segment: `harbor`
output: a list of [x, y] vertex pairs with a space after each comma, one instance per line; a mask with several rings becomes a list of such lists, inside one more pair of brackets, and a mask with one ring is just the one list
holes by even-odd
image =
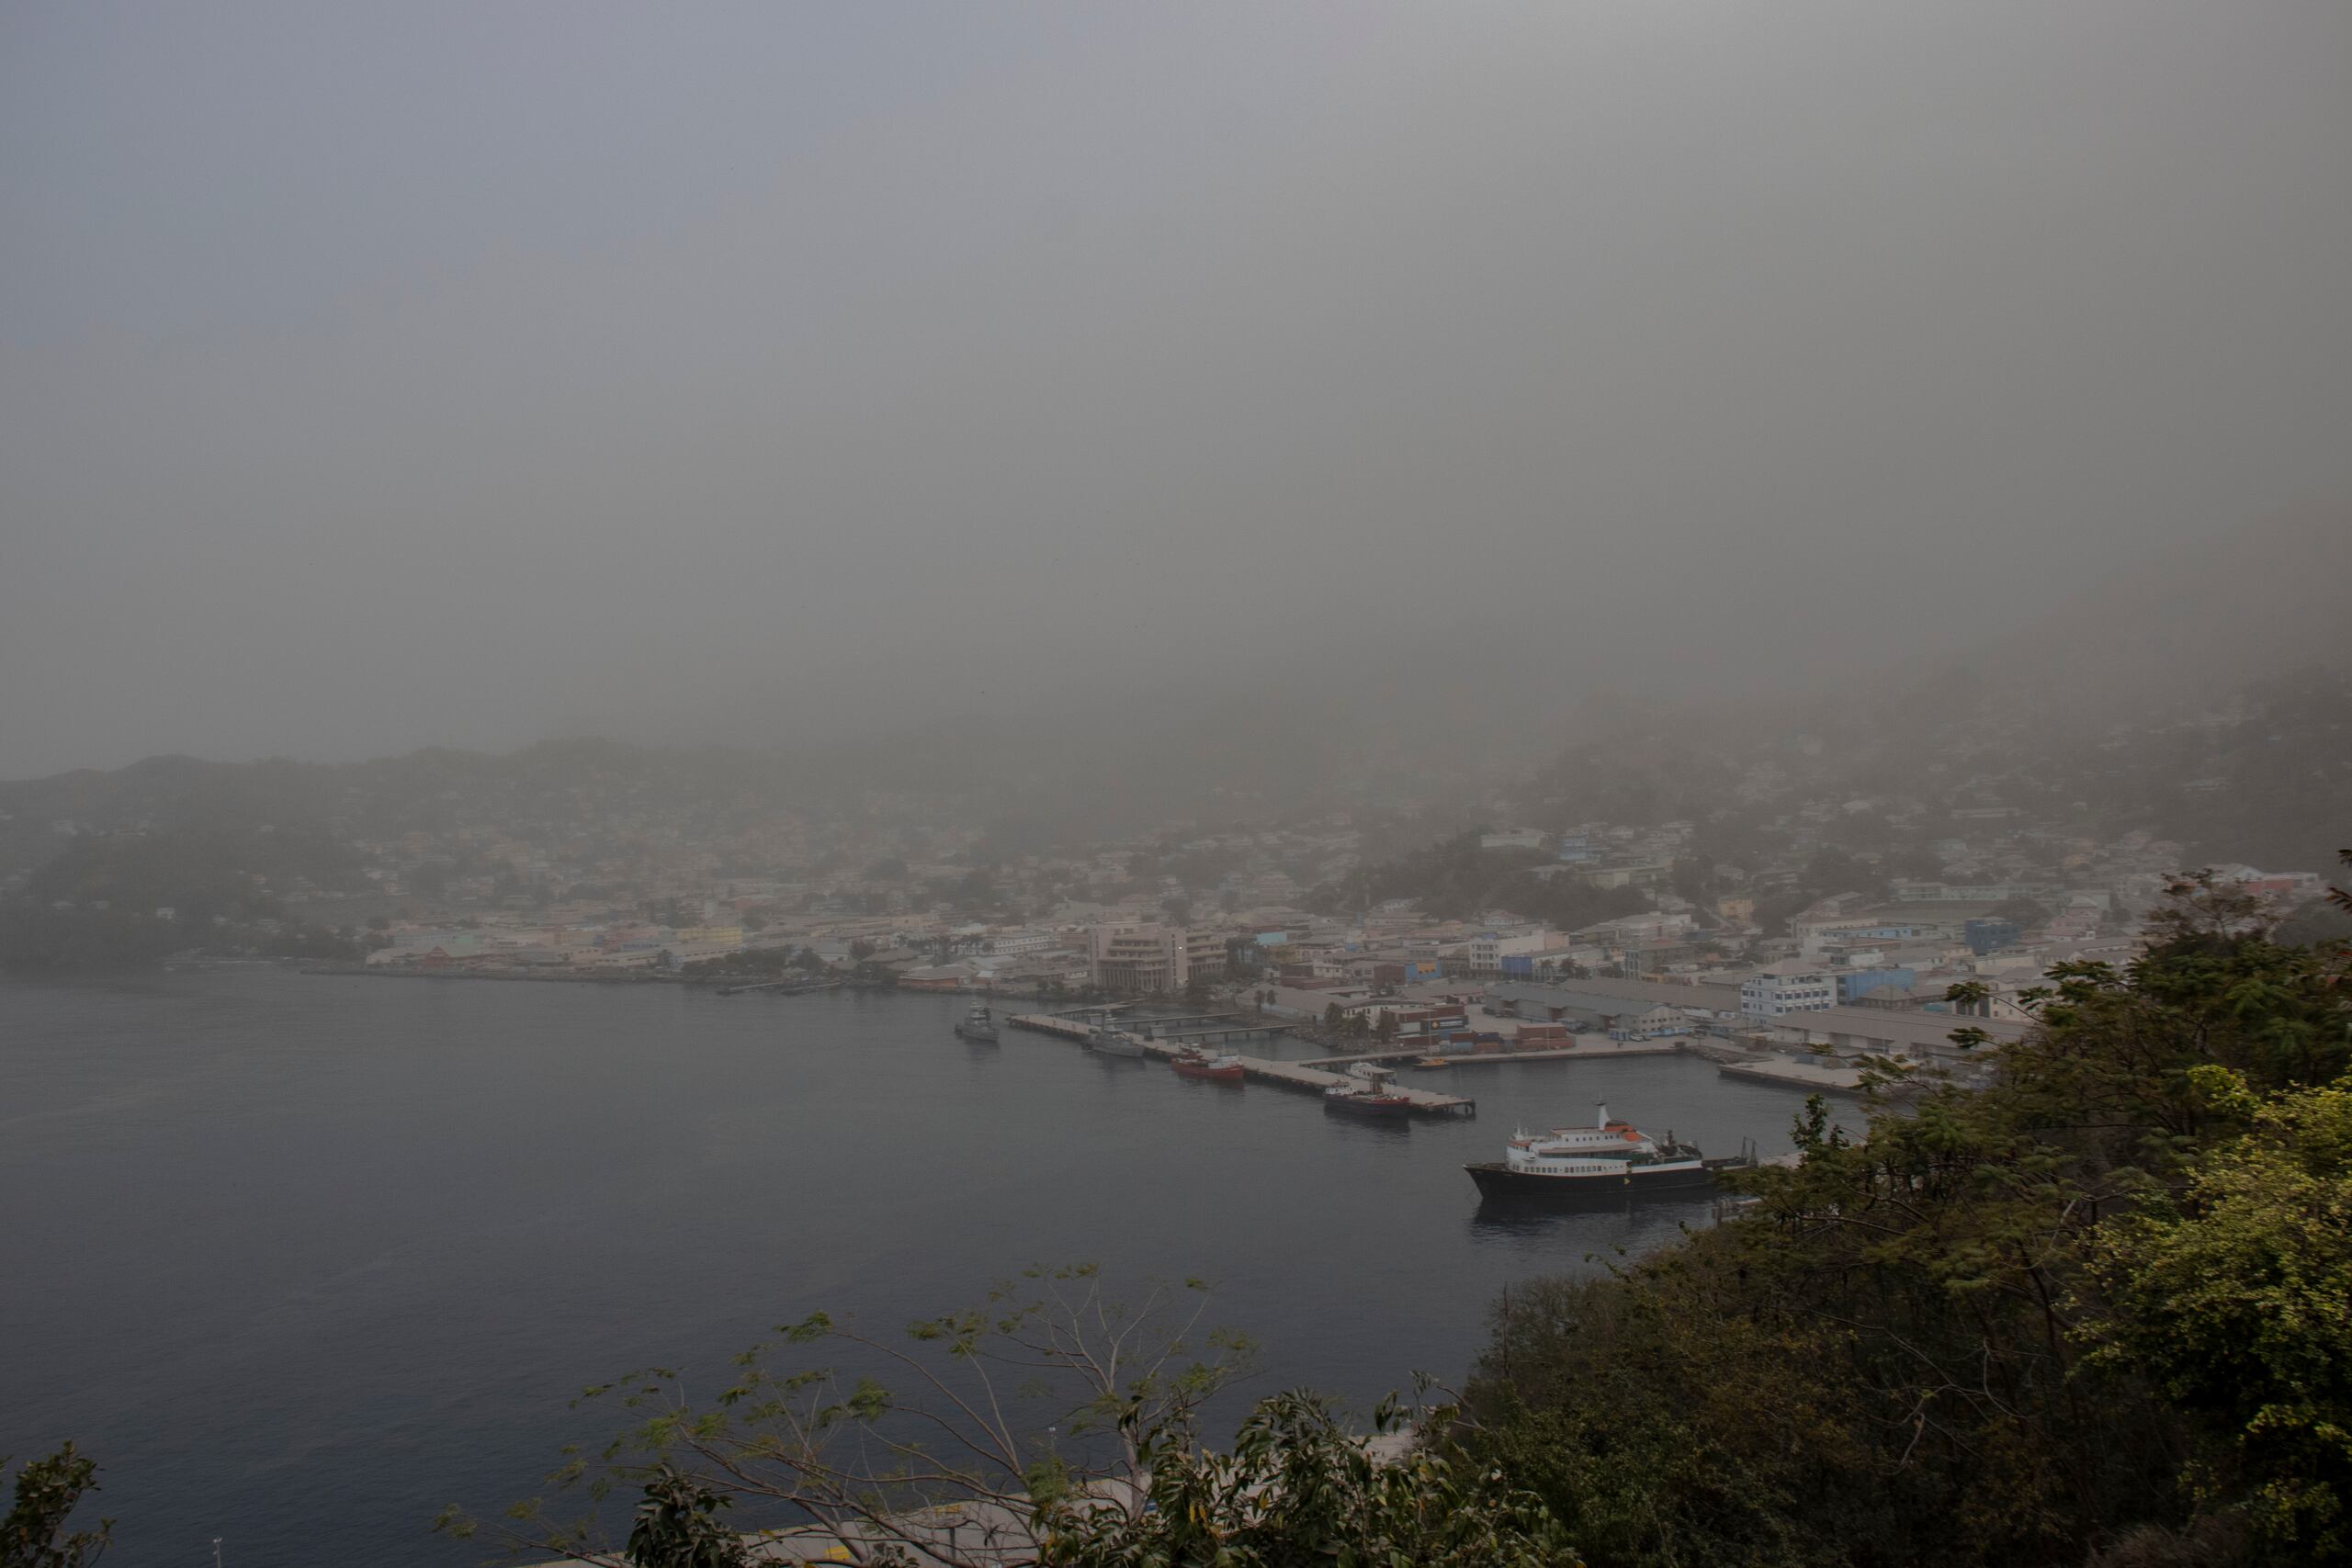
[[1390, 1048], [1308, 1059], [1298, 1065], [1312, 1066], [1342, 1066], [1357, 1061], [1391, 1062], [1442, 1062], [1445, 1067], [1473, 1066], [1520, 1062], [1682, 1055], [1690, 1047], [1673, 1040], [1617, 1041], [1600, 1036], [1588, 1036], [1568, 1046], [1517, 1051], [1465, 1051], [1450, 1055], [1442, 1047], [1425, 1044], [1402, 1048]]
[[[19, 1190], [57, 1194], [20, 1216], [17, 1250], [37, 1249], [48, 1213], [85, 1237], [93, 1287], [44, 1292], [21, 1344], [0, 1351], [5, 1403], [46, 1426], [83, 1390], [107, 1386], [106, 1344], [135, 1340], [141, 1306], [104, 1282], [215, 1258], [220, 1270], [183, 1312], [174, 1343], [190, 1348], [125, 1383], [122, 1402], [81, 1427], [124, 1460], [107, 1507], [168, 1524], [220, 1506], [254, 1522], [277, 1520], [284, 1478], [390, 1529], [416, 1524], [416, 1486], [364, 1461], [403, 1441], [401, 1392], [442, 1370], [474, 1387], [532, 1387], [483, 1416], [486, 1438], [531, 1459], [483, 1484], [492, 1495], [520, 1495], [544, 1472], [536, 1456], [577, 1434], [559, 1395], [616, 1362], [647, 1312], [641, 1294], [602, 1288], [612, 1267], [641, 1267], [709, 1310], [708, 1360], [748, 1345], [774, 1312], [851, 1309], [889, 1325], [964, 1305], [1011, 1267], [1090, 1259], [1125, 1280], [1178, 1269], [1215, 1282], [1214, 1318], [1281, 1347], [1296, 1377], [1370, 1409], [1412, 1363], [1466, 1366], [1485, 1343], [1483, 1316], [1464, 1307], [1540, 1272], [1598, 1273], [1586, 1260], [1670, 1244], [1713, 1212], [1709, 1192], [1582, 1211], [1485, 1207], [1463, 1164], [1494, 1159], [1512, 1128], [1584, 1121], [1593, 1100], [1727, 1156], [1754, 1136], [1768, 1156], [1785, 1149], [1792, 1090], [1730, 1080], [1690, 1057], [1604, 1058], [1479, 1076], [1398, 1072], [1406, 1084], [1476, 1098], [1476, 1117], [1416, 1113], [1398, 1122], [1343, 1121], [1317, 1103], [1325, 1081], [1190, 1082], [1169, 1066], [1084, 1059], [1075, 1036], [1008, 1026], [1071, 1001], [997, 1002], [995, 1048], [953, 1036], [972, 998], [854, 987], [788, 998], [673, 983], [436, 985], [300, 975], [266, 965], [158, 976], [141, 987], [0, 987], [0, 1032], [17, 1043], [13, 1123], [0, 1166]], [[293, 1526], [243, 1526], [249, 1562], [299, 1561], [335, 1521], [297, 1513]], [[319, 1421], [357, 1380], [365, 1398], [333, 1414], [352, 1441], [288, 1458], [272, 1446], [278, 1416]], [[322, 1146], [377, 1195], [356, 1207], [312, 1179]], [[85, 1112], [93, 1070], [138, 1096], [139, 1115]], [[303, 1288], [301, 1328], [256, 1349], [251, 1333]], [[582, 1124], [629, 1127], [608, 1157], [580, 1158]], [[98, 1223], [111, 1187], [203, 1201], [140, 1201]], [[184, 1442], [152, 1421], [153, 1396], [190, 1413]], [[1289, 1039], [1236, 1046], [1251, 1056], [1329, 1055]], [[649, 1193], [711, 1224], [649, 1223]], [[567, 1311], [515, 1314], [510, 1303], [553, 1290]], [[348, 1234], [326, 1257], [304, 1249], [318, 1234]], [[141, 1562], [173, 1550], [150, 1529]], [[480, 1217], [480, 1229], [447, 1224], [453, 1205]], [[220, 1024], [188, 1031], [191, 1009]]]
[[[1244, 1079], [1302, 1092], [1322, 1093], [1350, 1082], [1346, 1069], [1359, 1064], [1447, 1070], [1517, 1063], [1611, 1060], [1692, 1055], [1713, 1064], [1722, 1077], [1800, 1090], [1858, 1097], [1866, 1089], [1862, 1072], [1854, 1067], [1779, 1056], [1759, 1056], [1692, 1037], [1624, 1039], [1585, 1034], [1566, 1045], [1530, 1050], [1470, 1050], [1449, 1055], [1435, 1043], [1385, 1047], [1294, 1060], [1231, 1054]], [[1230, 1011], [1129, 1020], [1140, 1055], [1166, 1061], [1211, 1043], [1223, 1048], [1230, 1040], [1279, 1036], [1286, 1027]], [[1082, 1044], [1134, 1004], [1115, 1003], [1059, 1011], [1012, 1015], [1003, 1021], [1012, 1028]], [[1397, 1084], [1388, 1091], [1407, 1100], [1416, 1116], [1476, 1116], [1475, 1099]]]
[[[1303, 1063], [1236, 1055], [1246, 1080], [1318, 1095], [1351, 1083], [1346, 1074]], [[1083, 1017], [1052, 1012], [1014, 1015], [1005, 1021], [1012, 1028], [1082, 1043], [1092, 1034], [1104, 1009], [1085, 1009]], [[1413, 1114], [1432, 1117], [1475, 1117], [1476, 1102], [1469, 1098], [1398, 1086], [1388, 1091], [1406, 1100]], [[1164, 1061], [1174, 1057], [1201, 1039], [1196, 1031], [1177, 1037], [1156, 1038], [1148, 1033], [1140, 1037], [1144, 1055]], [[1260, 1025], [1249, 1032], [1272, 1034], [1283, 1032], [1280, 1028]], [[1148, 1029], [1156, 1030], [1159, 1021], [1142, 1021]], [[1361, 1055], [1339, 1060], [1354, 1061], [1368, 1059]], [[1246, 1015], [1220, 1015], [1241, 1020]], [[1237, 1027], [1225, 1032], [1245, 1032]]]

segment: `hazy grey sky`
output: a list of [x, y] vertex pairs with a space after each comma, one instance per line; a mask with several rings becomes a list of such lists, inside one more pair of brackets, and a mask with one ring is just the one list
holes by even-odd
[[1815, 679], [1838, 665], [2010, 628], [2122, 558], [2352, 490], [2352, 6], [1974, 1], [1948, 5], [479, 6], [10, 5], [0, 10], [0, 775], [116, 763], [155, 750], [349, 758], [432, 742], [515, 745], [551, 732], [716, 733], [718, 712], [865, 724], [1267, 678], [1298, 689], [1380, 677], [1382, 646], [1459, 668], [1465, 689]]

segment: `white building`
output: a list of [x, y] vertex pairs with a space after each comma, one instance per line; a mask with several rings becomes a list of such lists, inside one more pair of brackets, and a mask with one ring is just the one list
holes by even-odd
[[1061, 944], [1053, 931], [1024, 928], [994, 931], [981, 939], [978, 948], [983, 954], [997, 956], [1009, 956], [1050, 951]]
[[1741, 984], [1741, 1012], [1751, 1019], [1774, 1020], [1793, 1013], [1827, 1010], [1837, 1004], [1837, 987], [1832, 976], [1818, 970], [1776, 967], [1748, 977]]
[[1116, 995], [1176, 991], [1184, 988], [1190, 975], [1188, 933], [1184, 930], [1151, 922], [1098, 925], [1088, 930], [1089, 979], [1093, 986]]
[[1557, 934], [1547, 930], [1509, 934], [1485, 932], [1469, 940], [1464, 955], [1469, 970], [1474, 975], [1494, 975], [1501, 973], [1503, 957], [1544, 953], [1561, 942]]

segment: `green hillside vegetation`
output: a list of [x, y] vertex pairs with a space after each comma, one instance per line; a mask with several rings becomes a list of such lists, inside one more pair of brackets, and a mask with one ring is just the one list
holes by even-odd
[[283, 896], [295, 890], [352, 894], [368, 889], [365, 858], [356, 851], [322, 832], [295, 829], [189, 828], [80, 836], [30, 875], [23, 894], [0, 906], [0, 966], [20, 971], [56, 972], [141, 965], [184, 950], [245, 956], [356, 957], [362, 952], [349, 931], [336, 931], [290, 914]]
[[1902, 1110], [1881, 1104], [1849, 1129], [1815, 1101], [1797, 1127], [1803, 1163], [1752, 1177], [1753, 1206], [1735, 1219], [1600, 1280], [1544, 1281], [1500, 1303], [1453, 1438], [1545, 1501], [1595, 1568], [1680, 1564], [2295, 1563], [2352, 1561], [2352, 1022], [2344, 952], [2275, 944], [2244, 900], [2195, 882], [2154, 951], [2127, 970], [2084, 964], [2054, 971], [2033, 1037], [2003, 1052], [1996, 1083], [1981, 1092], [1934, 1087]]

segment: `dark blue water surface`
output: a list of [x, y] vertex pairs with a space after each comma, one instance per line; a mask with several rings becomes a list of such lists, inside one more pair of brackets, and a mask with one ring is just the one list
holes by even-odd
[[257, 968], [99, 986], [0, 987], [0, 1454], [42, 1452], [68, 1435], [98, 1457], [120, 1564], [205, 1563], [217, 1536], [227, 1564], [475, 1562], [485, 1553], [425, 1533], [445, 1502], [489, 1511], [537, 1490], [560, 1442], [609, 1433], [617, 1415], [566, 1408], [580, 1385], [654, 1360], [719, 1382], [728, 1354], [817, 1307], [883, 1327], [969, 1303], [1024, 1262], [1100, 1261], [1114, 1281], [1200, 1274], [1216, 1284], [1214, 1316], [1260, 1341], [1261, 1371], [1245, 1393], [1313, 1384], [1364, 1408], [1419, 1368], [1457, 1378], [1483, 1341], [1487, 1308], [1504, 1284], [1653, 1246], [1708, 1213], [1704, 1201], [1506, 1221], [1482, 1217], [1464, 1161], [1494, 1158], [1513, 1124], [1582, 1121], [1601, 1097], [1618, 1115], [1731, 1153], [1744, 1136], [1783, 1150], [1798, 1097], [1684, 1058], [1527, 1064], [1410, 1075], [1413, 1084], [1476, 1097], [1479, 1119], [1392, 1128], [1331, 1119], [1306, 1095], [1183, 1081], [1156, 1064], [1096, 1060], [1058, 1041], [1012, 1032], [993, 1050], [952, 1038], [953, 998], [844, 993], [729, 998], [670, 987], [320, 977]]

